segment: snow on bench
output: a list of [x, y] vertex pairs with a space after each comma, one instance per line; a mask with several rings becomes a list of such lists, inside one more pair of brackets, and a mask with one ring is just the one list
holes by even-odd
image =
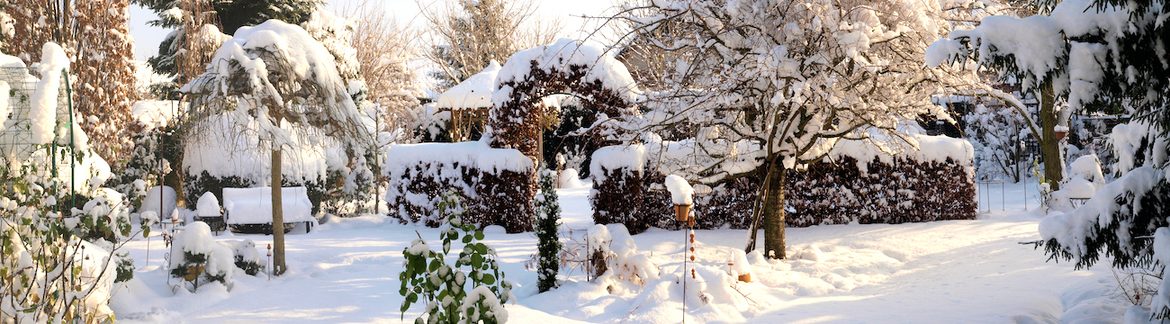
[[[257, 187], [255, 188], [223, 188], [223, 205], [225, 212], [225, 222], [230, 225], [257, 224], [272, 224], [272, 210], [271, 191], [270, 187]], [[307, 195], [306, 187], [282, 187], [282, 202], [284, 218], [284, 223], [314, 222], [315, 220], [311, 214], [312, 204]]]

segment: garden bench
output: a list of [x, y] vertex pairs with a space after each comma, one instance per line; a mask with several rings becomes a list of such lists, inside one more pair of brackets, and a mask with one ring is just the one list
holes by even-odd
[[[261, 233], [272, 234], [272, 212], [271, 189], [267, 187], [257, 187], [255, 188], [223, 188], [223, 197], [224, 221], [233, 232]], [[316, 220], [312, 215], [312, 204], [308, 197], [306, 187], [282, 187], [282, 200], [283, 222], [285, 226], [285, 233], [290, 232], [295, 225], [301, 224], [305, 225], [305, 232], [309, 231]]]

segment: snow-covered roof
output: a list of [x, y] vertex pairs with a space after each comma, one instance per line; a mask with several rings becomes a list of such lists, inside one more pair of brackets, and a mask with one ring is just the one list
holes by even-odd
[[439, 95], [436, 106], [439, 108], [457, 109], [467, 109], [491, 107], [492, 103], [491, 99], [495, 86], [496, 77], [501, 67], [499, 63], [495, 61], [491, 61], [489, 65], [479, 72]]

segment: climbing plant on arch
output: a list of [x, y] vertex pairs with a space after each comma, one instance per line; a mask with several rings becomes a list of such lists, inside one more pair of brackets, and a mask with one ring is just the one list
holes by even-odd
[[[635, 101], [641, 93], [625, 65], [611, 56], [600, 46], [568, 39], [561, 39], [555, 43], [518, 52], [511, 56], [498, 73], [488, 124], [487, 139], [492, 147], [517, 150], [535, 161], [539, 161], [540, 143], [539, 139], [542, 135], [542, 122], [550, 112], [542, 103], [543, 98], [556, 94], [568, 94], [581, 98], [585, 107], [597, 111], [600, 117], [590, 130], [608, 144], [615, 144], [632, 140], [635, 136], [632, 125], [641, 119]], [[488, 199], [484, 203], [497, 205], [487, 207], [509, 217], [519, 217], [514, 220], [505, 220], [504, 223], [525, 223], [524, 230], [531, 230], [534, 212], [530, 204], [517, 204], [516, 201], [530, 201], [536, 196], [535, 172], [523, 183], [514, 184], [522, 195], [511, 199]], [[495, 196], [516, 189], [494, 185], [480, 195]], [[504, 225], [511, 231], [513, 226]]]
[[467, 202], [463, 220], [482, 225], [501, 225], [509, 232], [532, 231], [535, 212], [530, 203], [536, 194], [536, 165], [540, 151], [541, 121], [550, 113], [540, 99], [555, 94], [568, 94], [580, 98], [584, 108], [598, 111], [597, 121], [590, 128], [590, 136], [599, 139], [607, 145], [633, 141], [637, 134], [632, 131], [642, 118], [634, 102], [642, 95], [625, 65], [607, 54], [602, 47], [573, 40], [560, 40], [555, 43], [518, 52], [507, 61], [498, 73], [487, 130], [479, 142], [409, 144], [392, 146], [386, 153], [385, 172], [389, 180], [386, 196], [390, 216], [405, 222], [419, 222], [438, 227], [443, 221], [437, 210], [434, 199], [453, 189]]

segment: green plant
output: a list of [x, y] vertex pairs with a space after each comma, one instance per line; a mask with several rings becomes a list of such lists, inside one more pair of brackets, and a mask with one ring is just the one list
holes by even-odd
[[100, 322], [113, 320], [113, 314], [107, 305], [114, 280], [127, 278], [133, 271], [118, 254], [118, 249], [124, 241], [125, 236], [114, 236], [114, 241], [97, 240], [96, 244], [85, 241], [86, 233], [100, 233], [74, 217], [66, 217], [59, 210], [69, 206], [58, 205], [71, 201], [67, 182], [51, 176], [49, 171], [38, 166], [48, 165], [46, 156], [36, 154], [28, 161], [8, 167], [0, 167], [0, 306], [0, 322]]
[[[481, 242], [485, 236], [474, 224], [462, 222], [462, 206], [456, 194], [448, 191], [438, 205], [441, 215], [445, 216], [449, 224], [440, 230], [440, 237], [443, 243], [440, 251], [434, 251], [420, 237], [402, 252], [405, 260], [403, 270], [398, 276], [401, 282], [400, 295], [406, 297], [400, 308], [403, 318], [407, 309], [421, 299], [426, 303], [425, 314], [416, 319], [416, 323], [457, 323], [468, 322], [499, 323], [506, 322], [507, 314], [502, 305], [511, 299], [512, 283], [503, 280], [504, 274], [499, 269], [495, 250]], [[453, 265], [448, 264], [446, 258], [454, 241], [462, 241], [464, 247]], [[470, 284], [471, 292], [466, 289]]]
[[536, 225], [536, 233], [538, 240], [538, 286], [539, 292], [544, 292], [557, 286], [556, 277], [559, 271], [559, 256], [561, 245], [558, 234], [559, 219], [561, 210], [559, 206], [558, 197], [554, 187], [551, 173], [547, 171], [542, 174], [540, 181], [540, 193], [535, 200], [537, 216]]

